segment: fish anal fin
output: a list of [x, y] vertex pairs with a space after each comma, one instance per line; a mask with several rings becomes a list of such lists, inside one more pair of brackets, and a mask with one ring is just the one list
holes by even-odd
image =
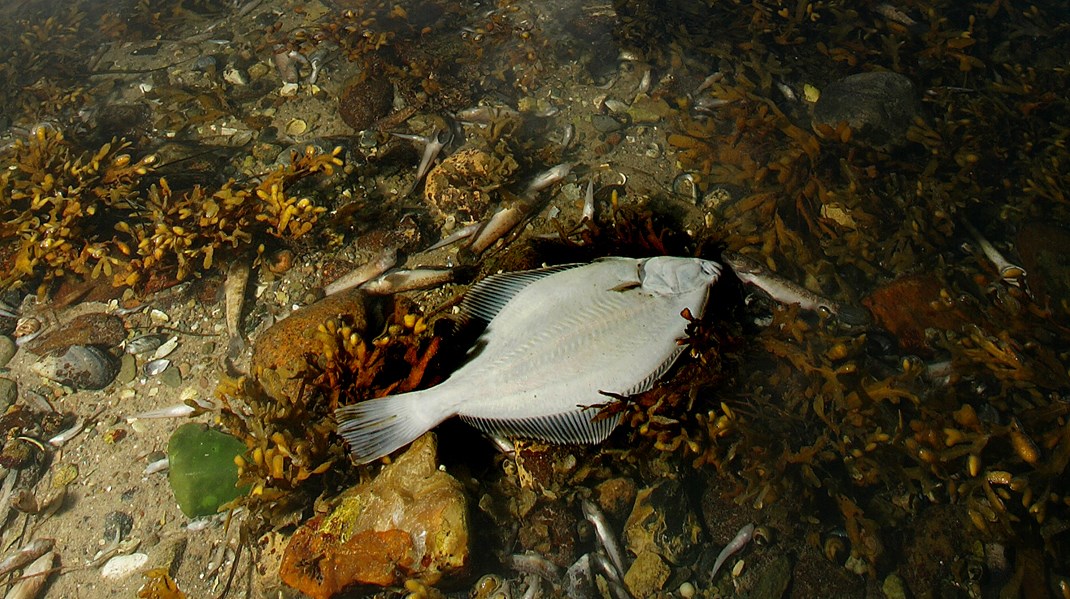
[[598, 418], [599, 411], [592, 409], [577, 409], [561, 413], [520, 419], [494, 419], [461, 415], [462, 419], [489, 435], [500, 437], [532, 439], [558, 444], [596, 444], [606, 439], [621, 421], [621, 415], [617, 414], [607, 418]]

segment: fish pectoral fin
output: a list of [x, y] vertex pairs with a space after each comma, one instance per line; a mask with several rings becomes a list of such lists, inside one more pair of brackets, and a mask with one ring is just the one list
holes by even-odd
[[641, 287], [641, 283], [637, 281], [627, 281], [629, 282], [622, 283], [612, 288], [611, 287], [611, 291], [619, 292], [623, 292], [632, 289], [636, 288]]

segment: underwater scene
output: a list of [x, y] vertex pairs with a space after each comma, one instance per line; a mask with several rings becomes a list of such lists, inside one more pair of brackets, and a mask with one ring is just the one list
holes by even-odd
[[1070, 598], [1070, 8], [1061, 0], [829, 0], [4, 0], [0, 5], [0, 591], [7, 598], [648, 598]]

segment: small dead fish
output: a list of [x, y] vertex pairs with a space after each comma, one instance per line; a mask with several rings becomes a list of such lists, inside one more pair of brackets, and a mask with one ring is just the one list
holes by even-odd
[[433, 287], [453, 281], [454, 271], [450, 269], [435, 269], [421, 268], [423, 269], [401, 270], [393, 271], [370, 281], [359, 287], [372, 295], [385, 295]]
[[741, 528], [736, 535], [722, 550], [719, 554], [716, 560], [710, 576], [711, 580], [715, 578], [723, 565], [731, 556], [741, 550], [752, 539], [755, 528], [754, 524], [750, 523]]
[[371, 261], [343, 275], [328, 285], [324, 287], [324, 293], [329, 296], [362, 284], [377, 277], [394, 266], [397, 261], [397, 250], [393, 248], [387, 248], [381, 252]]
[[52, 550], [55, 543], [54, 539], [44, 538], [35, 539], [24, 546], [14, 553], [0, 561], [0, 577], [3, 577], [33, 561], [42, 555]]
[[571, 169], [571, 165], [567, 163], [561, 163], [539, 174], [529, 183], [524, 192], [523, 196], [529, 198], [534, 194], [562, 180], [567, 176]]
[[55, 447], [60, 447], [78, 435], [83, 429], [87, 420], [80, 416], [72, 426], [65, 430], [60, 432], [48, 440], [49, 444]]
[[48, 551], [35, 560], [24, 570], [22, 575], [10, 588], [4, 599], [32, 599], [36, 597], [45, 584], [49, 576], [54, 570], [56, 554], [52, 551]]
[[598, 419], [599, 407], [648, 389], [667, 371], [685, 348], [678, 341], [684, 338], [688, 320], [680, 315], [685, 310], [700, 317], [710, 288], [721, 272], [718, 263], [694, 258], [656, 257], [647, 259], [609, 258], [588, 264], [572, 264], [491, 276], [472, 287], [460, 307], [465, 319], [488, 323], [469, 361], [446, 380], [433, 388], [359, 402], [336, 410], [339, 432], [348, 443], [356, 463], [368, 463], [404, 446], [448, 418], [457, 416], [490, 435], [537, 439], [555, 443], [599, 443], [617, 427], [621, 415]]
[[619, 580], [626, 571], [620, 546], [616, 537], [604, 515], [595, 504], [585, 499], [580, 502], [584, 516], [594, 528], [597, 538], [611, 561]]
[[457, 229], [452, 233], [428, 248], [425, 252], [430, 252], [445, 247], [470, 236], [480, 229], [482, 223], [473, 223]]
[[193, 399], [186, 403], [176, 404], [140, 413], [126, 417], [126, 422], [131, 423], [137, 420], [152, 419], [178, 418], [198, 415], [216, 408], [217, 404], [212, 400], [205, 399], [201, 400], [197, 399]]
[[593, 186], [594, 182], [591, 178], [587, 184], [581, 216], [584, 219], [588, 221], [593, 221], [595, 216], [595, 199]]
[[520, 113], [508, 107], [500, 106], [487, 106], [483, 105], [470, 108], [459, 111], [455, 115], [458, 120], [464, 123], [488, 125], [503, 119], [510, 120], [516, 119], [520, 117]]
[[496, 212], [478, 232], [469, 247], [470, 251], [478, 255], [506, 234], [522, 221], [527, 212], [523, 206], [513, 206], [507, 208], [503, 208]]
[[884, 3], [876, 6], [875, 11], [883, 17], [887, 19], [898, 23], [907, 27], [917, 26], [917, 22], [900, 9], [888, 3]]
[[246, 291], [251, 269], [251, 265], [249, 259], [243, 256], [232, 261], [228, 267], [226, 279], [224, 283], [225, 319], [230, 340], [228, 355], [232, 357], [239, 355], [244, 351], [246, 343], [241, 331], [241, 321], [244, 305]]
[[448, 129], [440, 132], [437, 127], [433, 127], [430, 135], [426, 139], [426, 143], [422, 157], [414, 181], [404, 195], [408, 196], [412, 194], [429, 171], [433, 162], [438, 156], [446, 145], [452, 141], [453, 137], [452, 131]]
[[862, 325], [869, 321], [869, 315], [864, 309], [839, 303], [822, 297], [794, 282], [775, 274], [758, 262], [738, 253], [732, 252], [724, 252], [721, 257], [742, 282], [757, 287], [766, 293], [775, 301], [786, 304], [797, 304], [803, 309], [816, 312], [826, 311], [837, 316], [845, 325]]

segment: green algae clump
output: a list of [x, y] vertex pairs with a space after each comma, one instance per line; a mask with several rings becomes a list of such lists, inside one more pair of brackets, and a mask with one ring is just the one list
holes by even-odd
[[172, 490], [181, 510], [187, 517], [194, 518], [216, 513], [220, 507], [244, 494], [248, 490], [247, 486], [238, 487], [238, 469], [234, 459], [246, 452], [245, 444], [233, 436], [197, 423], [190, 423], [180, 426], [172, 435], [168, 444], [169, 480]]

